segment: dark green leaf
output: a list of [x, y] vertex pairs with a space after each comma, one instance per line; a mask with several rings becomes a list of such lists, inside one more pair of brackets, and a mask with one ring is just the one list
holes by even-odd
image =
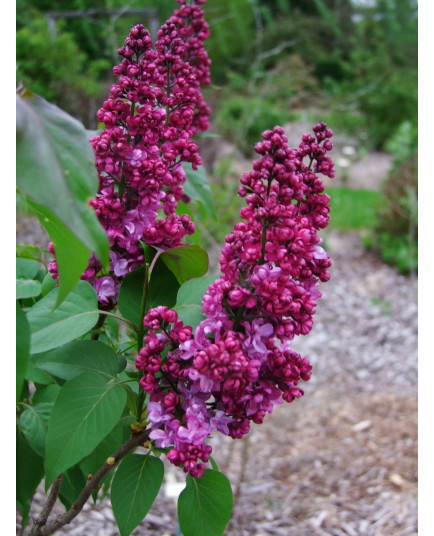
[[123, 354], [119, 354], [117, 355], [118, 359], [118, 364], [117, 373], [119, 374], [124, 371], [128, 364], [128, 362], [126, 358]]
[[23, 518], [27, 518], [30, 505], [30, 500], [34, 493], [44, 474], [44, 466], [43, 459], [37, 454], [33, 450], [28, 443], [24, 436], [17, 427], [16, 452], [16, 489], [17, 503]]
[[53, 403], [42, 402], [31, 407], [27, 407], [20, 416], [20, 421], [21, 429], [32, 449], [38, 454], [43, 457], [45, 456], [45, 450], [46, 436], [49, 420], [53, 406]]
[[47, 433], [46, 450], [46, 487], [50, 485], [58, 475], [90, 454], [93, 450], [115, 426], [121, 417], [126, 401], [126, 394], [123, 388], [118, 384], [109, 384], [99, 375], [95, 373], [85, 373], [69, 381], [63, 386], [55, 402]]
[[158, 493], [162, 483], [164, 475], [164, 466], [161, 460], [149, 455], [145, 456], [132, 454], [124, 458], [118, 468], [113, 479], [111, 491], [111, 500], [113, 511], [121, 536], [128, 536], [134, 529], [144, 518], [151, 507]]
[[58, 288], [54, 289], [31, 308], [27, 315], [31, 331], [31, 354], [40, 353], [60, 346], [88, 332], [98, 320], [97, 299], [96, 293], [90, 284], [84, 281], [80, 281], [77, 285], [57, 309], [53, 311], [57, 298]]
[[190, 278], [197, 278], [202, 276], [208, 271], [208, 256], [205, 250], [196, 245], [188, 245], [186, 246], [181, 246], [166, 250], [160, 255], [160, 259], [164, 262], [169, 270], [174, 274], [180, 285], [181, 285]]
[[32, 279], [26, 279], [28, 280], [20, 279], [16, 279], [16, 299], [23, 299], [27, 298], [36, 297], [40, 295], [42, 290], [42, 286], [40, 282]]
[[61, 487], [59, 493], [59, 499], [68, 511], [77, 498], [79, 494], [85, 485], [87, 481], [85, 476], [78, 465], [76, 465], [65, 472], [63, 476]]
[[118, 449], [125, 441], [127, 439], [125, 430], [116, 426], [87, 457], [82, 460], [79, 465], [85, 475], [94, 475], [104, 463], [106, 459]]
[[[174, 306], [176, 301], [176, 295], [180, 285], [175, 277], [159, 257], [156, 262], [151, 274], [148, 290], [148, 294], [146, 302], [145, 313], [150, 309], [159, 305], [164, 305], [170, 308]], [[141, 321], [140, 316], [142, 296], [144, 290], [146, 267], [141, 267], [127, 275], [122, 283], [119, 294], [118, 303], [119, 310], [124, 318], [131, 321], [138, 327]]]
[[47, 384], [49, 385], [38, 386], [32, 397], [32, 403], [35, 405], [43, 403], [49, 403], [54, 404], [55, 401], [61, 389], [60, 385], [54, 384]]
[[226, 476], [219, 472], [207, 469], [200, 478], [194, 478], [188, 475], [186, 481], [186, 487], [181, 493], [178, 500], [178, 515], [181, 531], [184, 536], [222, 536], [230, 517], [233, 505], [233, 497], [230, 483]]
[[149, 308], [157, 307], [159, 305], [163, 305], [172, 308], [176, 302], [176, 296], [180, 285], [172, 272], [167, 267], [161, 259], [159, 258], [156, 262], [150, 277], [148, 309]]
[[27, 365], [25, 374], [25, 378], [37, 384], [46, 385], [52, 384], [56, 384], [57, 382], [56, 378], [46, 372], [36, 368], [32, 361], [30, 360]]
[[124, 318], [133, 322], [136, 326], [140, 326], [140, 314], [142, 298], [145, 283], [146, 267], [143, 266], [128, 274], [124, 279], [121, 285], [118, 298], [118, 307], [120, 312]]
[[95, 341], [87, 340], [85, 341], [76, 341], [55, 349], [48, 352], [32, 356], [32, 361], [36, 367], [64, 380], [69, 380], [84, 372], [98, 372], [109, 379], [111, 377], [116, 377], [118, 370], [118, 356], [111, 348], [101, 342]]
[[184, 193], [192, 199], [199, 202], [203, 209], [205, 215], [211, 215], [215, 220], [216, 218], [211, 189], [209, 183], [207, 174], [204, 166], [200, 166], [197, 170], [194, 171], [190, 163], [183, 163], [183, 167], [186, 174], [186, 181], [183, 185]]
[[16, 302], [16, 401], [20, 399], [30, 355], [30, 327], [27, 319], [18, 302]]
[[189, 325], [195, 328], [204, 318], [202, 311], [202, 300], [204, 295], [210, 284], [218, 278], [218, 276], [207, 276], [190, 280], [184, 283], [179, 289], [175, 308], [178, 314], [178, 319], [183, 321], [185, 325]]

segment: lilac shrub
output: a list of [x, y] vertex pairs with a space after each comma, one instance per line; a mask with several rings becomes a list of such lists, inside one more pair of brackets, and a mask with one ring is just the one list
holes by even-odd
[[[49, 422], [46, 438], [26, 408], [37, 412], [38, 406], [23, 388], [21, 441], [23, 457], [28, 451], [26, 441], [38, 440], [33, 448], [40, 467], [33, 486], [22, 490], [22, 510], [27, 516], [29, 499], [43, 477], [70, 509], [54, 522], [47, 522], [54, 502], [49, 498], [43, 514], [30, 533], [34, 536], [46, 536], [71, 521], [118, 463], [110, 492], [114, 514], [121, 533], [127, 535], [139, 524], [154, 501], [163, 480], [164, 467], [159, 457], [163, 451], [169, 461], [188, 474], [177, 508], [184, 536], [201, 536], [205, 516], [216, 534], [222, 534], [233, 506], [230, 482], [216, 469], [205, 469], [213, 448], [207, 442], [217, 431], [236, 440], [249, 433], [251, 422], [261, 424], [275, 406], [303, 396], [302, 382], [309, 381], [312, 369], [309, 360], [291, 349], [293, 338], [311, 332], [317, 301], [321, 296], [320, 283], [328, 282], [331, 263], [318, 234], [329, 222], [329, 200], [321, 176], [334, 177], [334, 165], [328, 154], [332, 147], [332, 132], [324, 122], [314, 125], [312, 134], [304, 133], [298, 148], [290, 148], [281, 125], [265, 131], [254, 149], [259, 157], [241, 178], [237, 194], [246, 201], [234, 230], [226, 236], [220, 259], [220, 273], [207, 288], [209, 279], [194, 279], [206, 273], [207, 261], [197, 271], [196, 261], [207, 257], [200, 247], [187, 244], [196, 227], [188, 215], [179, 214], [179, 201], [189, 201], [182, 188], [186, 180], [184, 165], [196, 172], [203, 163], [194, 137], [208, 128], [210, 111], [201, 90], [210, 83], [210, 61], [203, 45], [210, 33], [201, 7], [205, 0], [178, 0], [180, 6], [159, 30], [155, 44], [142, 24], [134, 26], [118, 53], [123, 59], [113, 70], [117, 80], [96, 116], [105, 128], [91, 139], [99, 182], [98, 191], [90, 203], [104, 231], [110, 244], [108, 271], [93, 252], [77, 286], [71, 290], [72, 299], [60, 313], [55, 311], [56, 289], [27, 297], [38, 298], [28, 309], [18, 304], [28, 347], [25, 360], [33, 356], [29, 379], [36, 382], [36, 394], [52, 381], [55, 397], [51, 402]], [[180, 284], [192, 284], [197, 294], [193, 305], [201, 309], [200, 321], [188, 325], [179, 312], [179, 293]], [[76, 475], [89, 475], [72, 506], [62, 493], [62, 475], [74, 470]], [[108, 330], [99, 338], [108, 314], [132, 327], [122, 342]], [[211, 502], [220, 504], [211, 512], [200, 511], [191, 525], [191, 507], [199, 490]], [[90, 455], [97, 447], [104, 451], [105, 463], [89, 471]], [[48, 266], [52, 279], [59, 280], [55, 246], [48, 244], [54, 259]], [[120, 447], [111, 433], [118, 427], [129, 437]], [[131, 454], [138, 445], [150, 450], [145, 456]], [[187, 259], [182, 271], [172, 266]], [[71, 375], [70, 364], [76, 365], [78, 376]], [[79, 369], [87, 357], [92, 366]], [[121, 316], [110, 313], [117, 306]]]

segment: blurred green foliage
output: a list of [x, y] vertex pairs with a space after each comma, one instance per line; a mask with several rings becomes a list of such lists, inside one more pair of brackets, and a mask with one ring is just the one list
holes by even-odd
[[[128, 14], [128, 9], [156, 9], [155, 1], [143, 0], [100, 0], [17, 0], [17, 32], [16, 36], [17, 81], [48, 100], [55, 103], [72, 115], [78, 118], [89, 128], [96, 128], [96, 112], [107, 96], [109, 88], [114, 81], [111, 68], [121, 60], [116, 52], [134, 24], [143, 23], [150, 28], [150, 20], [143, 20], [143, 16]], [[50, 27], [47, 15], [53, 12], [84, 12], [97, 9], [104, 10], [119, 10], [123, 12], [122, 16], [118, 15], [68, 18], [56, 18], [54, 26]], [[174, 0], [158, 0], [158, 19], [159, 23], [173, 11]]]
[[[214, 86], [207, 91], [206, 99], [212, 104], [214, 129], [250, 157], [263, 130], [304, 117], [313, 109], [341, 138], [350, 135], [367, 151], [374, 149], [386, 150], [394, 155], [394, 166], [383, 189], [380, 213], [377, 193], [333, 189], [333, 214], [331, 225], [341, 229], [375, 229], [370, 242], [389, 262], [397, 262], [403, 271], [414, 271], [417, 261], [417, 200], [418, 10], [416, 0], [379, 0], [367, 3], [356, 0], [208, 0], [203, 8], [212, 34], [205, 45], [212, 61], [211, 73]], [[178, 5], [172, 0], [17, 0], [17, 80], [80, 119], [89, 128], [96, 128], [95, 119], [96, 111], [106, 97], [113, 81], [111, 67], [120, 61], [116, 53], [133, 24], [142, 23], [149, 27], [150, 21], [133, 16], [66, 19], [57, 20], [55, 34], [48, 26], [46, 15], [48, 11], [85, 11], [91, 9], [158, 9], [158, 25], [162, 24]], [[231, 165], [217, 162], [212, 185], [217, 211], [224, 215], [217, 228], [209, 228], [210, 236], [223, 238], [237, 218], [240, 202], [236, 194], [238, 178], [232, 176]]]
[[378, 221], [378, 211], [381, 205], [382, 198], [380, 192], [366, 189], [354, 189], [346, 187], [334, 187], [327, 189], [327, 193], [331, 196], [330, 207], [331, 207], [329, 229], [343, 231], [373, 231]]
[[[416, 125], [418, 94], [417, 59], [417, 3], [413, 0], [378, 0], [373, 7], [364, 7], [360, 3], [347, 0], [321, 0], [279, 1], [251, 0], [221, 1], [219, 10], [210, 9], [216, 3], [209, 0], [208, 18], [213, 32], [209, 49], [213, 64], [213, 80], [224, 86], [216, 113], [218, 125], [245, 151], [246, 141], [240, 135], [239, 124], [246, 120], [251, 131], [259, 132], [261, 124], [274, 117], [274, 108], [281, 108], [281, 122], [292, 120], [288, 110], [307, 109], [313, 106], [325, 110], [324, 119], [340, 132], [354, 135], [369, 149], [383, 149], [403, 121], [410, 121]], [[305, 92], [296, 104], [291, 97], [291, 88], [296, 91], [300, 76], [287, 67], [286, 75], [277, 80], [274, 74], [277, 65], [285, 64], [289, 67], [293, 57], [299, 57], [304, 66], [304, 76], [312, 92]], [[281, 86], [290, 88], [286, 97], [282, 99]], [[245, 111], [240, 115], [239, 106], [242, 98], [245, 103]], [[262, 103], [262, 111], [258, 112], [258, 98]], [[242, 16], [236, 17], [233, 10], [237, 10]], [[254, 119], [250, 116], [254, 109]]]
[[378, 212], [378, 220], [374, 230], [375, 232], [368, 241], [368, 247], [378, 250], [385, 261], [396, 266], [400, 272], [407, 274], [416, 274], [418, 267], [418, 169], [417, 130], [410, 122], [404, 122], [400, 126], [394, 137], [390, 139], [387, 148], [394, 156], [393, 166], [387, 179], [384, 183], [381, 192], [382, 198], [381, 207]]
[[[377, 0], [374, 4], [348, 0], [208, 0], [204, 7], [211, 32], [207, 47], [212, 63], [212, 83], [222, 87], [214, 112], [216, 121], [224, 133], [237, 141], [243, 151], [268, 123], [291, 121], [294, 111], [312, 106], [326, 110], [326, 119], [336, 129], [356, 135], [370, 148], [383, 148], [403, 121], [417, 122], [417, 0]], [[56, 34], [49, 30], [45, 17], [48, 11], [85, 11], [91, 9], [120, 9], [125, 12], [134, 8], [158, 8], [158, 24], [165, 21], [177, 5], [175, 0], [33, 0], [17, 0], [17, 79], [42, 96], [57, 103], [92, 127], [89, 123], [112, 83], [111, 66], [118, 61], [116, 52], [133, 24], [141, 22], [148, 26], [151, 21], [131, 16], [61, 19], [56, 22]], [[302, 76], [307, 90], [296, 99]], [[294, 69], [294, 58], [298, 58], [300, 69]]]

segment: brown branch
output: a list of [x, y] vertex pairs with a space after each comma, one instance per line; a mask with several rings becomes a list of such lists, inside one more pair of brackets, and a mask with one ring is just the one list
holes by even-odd
[[58, 497], [63, 477], [62, 473], [54, 482], [51, 487], [50, 493], [44, 506], [39, 516], [34, 522], [34, 524], [30, 533], [30, 536], [36, 536], [42, 526], [46, 525], [49, 516], [51, 512]]
[[36, 529], [32, 530], [31, 536], [49, 536], [62, 527], [68, 524], [80, 513], [88, 499], [91, 495], [93, 491], [97, 489], [100, 483], [105, 477], [119, 462], [123, 458], [132, 450], [145, 442], [148, 438], [150, 430], [145, 430], [138, 434], [129, 438], [126, 442], [113, 453], [111, 457], [107, 458], [104, 464], [87, 482], [74, 503], [68, 511], [58, 516], [56, 520], [49, 523], [39, 524]]

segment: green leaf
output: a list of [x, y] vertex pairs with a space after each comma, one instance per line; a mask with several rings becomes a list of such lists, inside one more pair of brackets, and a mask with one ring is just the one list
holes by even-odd
[[27, 319], [18, 302], [16, 302], [16, 397], [17, 403], [20, 399], [30, 355], [30, 327]]
[[233, 497], [230, 483], [226, 476], [219, 472], [207, 468], [201, 478], [194, 478], [188, 475], [186, 481], [186, 487], [181, 493], [178, 500], [178, 515], [181, 531], [184, 536], [221, 536], [229, 520], [233, 506]]
[[180, 288], [178, 292], [175, 310], [178, 314], [178, 319], [183, 321], [185, 325], [191, 325], [194, 330], [204, 318], [202, 311], [202, 300], [204, 295], [210, 284], [214, 282], [220, 276], [206, 276], [199, 278], [190, 280], [184, 283]]
[[153, 456], [132, 454], [124, 458], [118, 468], [113, 479], [111, 491], [111, 502], [115, 518], [118, 525], [121, 536], [128, 536], [134, 529], [144, 518], [151, 507], [158, 493], [162, 483], [164, 475], [164, 466], [162, 461]]
[[33, 259], [25, 258], [20, 258], [16, 257], [16, 279], [33, 279], [37, 274], [39, 269], [39, 265], [37, 261]]
[[175, 276], [167, 267], [163, 261], [159, 258], [156, 262], [150, 276], [149, 293], [149, 301], [147, 301], [147, 309], [156, 307], [159, 305], [163, 305], [171, 308], [175, 305], [177, 293], [180, 286]]
[[45, 456], [46, 432], [47, 434], [48, 423], [53, 407], [53, 403], [42, 402], [31, 407], [27, 407], [20, 416], [20, 421], [21, 429], [32, 449], [38, 454], [43, 457]]
[[32, 398], [32, 402], [34, 405], [44, 403], [49, 403], [53, 405], [61, 389], [60, 385], [54, 384], [50, 384], [48, 385], [38, 386]]
[[19, 258], [32, 259], [41, 262], [42, 255], [48, 251], [44, 251], [37, 247], [32, 245], [24, 245], [16, 244], [16, 257]]
[[193, 170], [191, 163], [183, 163], [183, 167], [186, 174], [186, 181], [183, 185], [184, 193], [192, 199], [199, 202], [203, 209], [205, 216], [209, 214], [213, 219], [217, 218], [214, 207], [212, 194], [207, 174], [204, 166], [200, 166], [197, 170]]
[[209, 460], [211, 464], [213, 470], [218, 471], [219, 471], [218, 466], [215, 460], [212, 456], [209, 456]]
[[[75, 285], [81, 275], [76, 273], [83, 270], [83, 257], [88, 257], [93, 250], [103, 265], [108, 266], [108, 238], [89, 202], [96, 194], [98, 187], [98, 181], [94, 155], [83, 125], [58, 107], [29, 92], [25, 92], [22, 96], [17, 95], [17, 185], [21, 193], [27, 197], [28, 203], [35, 212], [54, 243], [59, 271], [59, 282], [61, 290], [58, 297], [58, 304]], [[75, 278], [71, 278], [71, 272]]]
[[167, 267], [176, 277], [180, 285], [181, 285], [190, 278], [197, 278], [202, 276], [208, 271], [208, 256], [205, 250], [196, 245], [185, 245], [166, 250], [160, 255], [160, 259], [165, 263]]
[[43, 477], [44, 473], [44, 466], [43, 459], [37, 454], [33, 450], [28, 443], [25, 437], [17, 426], [16, 453], [16, 490], [17, 504], [24, 519], [27, 519], [28, 514], [30, 507], [30, 500]]
[[45, 296], [52, 290], [56, 287], [56, 280], [52, 277], [50, 273], [47, 273], [44, 278], [42, 284], [41, 293], [43, 297]]
[[[179, 284], [175, 276], [167, 267], [159, 257], [151, 273], [145, 310], [145, 314], [149, 309], [160, 305], [164, 305], [170, 308], [174, 306], [176, 301], [176, 295], [179, 288]], [[124, 318], [133, 322], [136, 326], [140, 326], [141, 320], [140, 315], [142, 296], [144, 290], [146, 270], [146, 267], [140, 267], [126, 276], [121, 286], [118, 299], [118, 304], [119, 310]]]
[[98, 303], [96, 293], [90, 284], [80, 280], [74, 289], [57, 309], [53, 310], [57, 300], [58, 288], [54, 289], [31, 308], [27, 314], [31, 332], [31, 354], [40, 353], [55, 348], [73, 340], [89, 331], [97, 322], [99, 314], [97, 310]]
[[96, 447], [89, 455], [80, 462], [80, 467], [85, 475], [94, 475], [104, 463], [106, 459], [118, 449], [126, 440], [128, 438], [126, 432], [131, 430], [121, 428], [116, 426]]
[[108, 265], [108, 239], [93, 210], [89, 205], [89, 200], [95, 196], [98, 188], [98, 178], [95, 166], [95, 157], [85, 129], [80, 122], [56, 106], [27, 91], [23, 96], [17, 96], [17, 184], [19, 189], [30, 199], [43, 207], [48, 208], [83, 242], [90, 251], [94, 251], [103, 265]]
[[16, 299], [23, 299], [27, 298], [36, 297], [40, 295], [42, 290], [42, 286], [40, 282], [32, 279], [26, 279], [28, 280], [20, 279], [16, 279]]
[[143, 266], [126, 275], [121, 285], [118, 297], [118, 308], [122, 316], [126, 319], [131, 321], [138, 327], [141, 321], [140, 317], [141, 303], [144, 289], [146, 272], [146, 267]]
[[58, 475], [90, 454], [93, 450], [115, 426], [121, 417], [126, 401], [126, 394], [123, 388], [118, 384], [109, 384], [99, 375], [95, 373], [85, 373], [69, 381], [64, 385], [56, 399], [48, 428], [46, 443], [46, 488], [50, 485]]
[[60, 500], [67, 510], [69, 510], [74, 502], [75, 502], [79, 494], [84, 487], [87, 481], [82, 471], [78, 465], [76, 465], [65, 472], [63, 476], [61, 487], [59, 493], [59, 498]]
[[49, 235], [54, 245], [57, 263], [59, 283], [57, 299], [55, 304], [56, 308], [76, 285], [87, 266], [89, 261], [90, 253], [88, 249], [68, 228], [52, 211], [29, 200], [30, 205]]
[[25, 378], [37, 384], [45, 385], [56, 384], [57, 382], [55, 378], [46, 372], [36, 368], [32, 361], [30, 360], [27, 365], [25, 374]]
[[32, 356], [32, 361], [36, 367], [64, 380], [69, 380], [85, 372], [97, 372], [108, 378], [112, 377], [116, 377], [118, 369], [118, 356], [110, 347], [98, 341], [84, 340], [86, 341], [76, 341], [48, 352]]
[[[191, 220], [195, 222], [197, 216], [192, 209], [191, 203], [185, 203], [179, 200], [176, 210], [176, 215], [182, 215], [184, 214], [190, 216]], [[188, 236], [188, 240], [189, 244], [193, 244], [202, 247], [201, 239], [198, 225], [195, 225], [195, 230], [193, 234]]]

